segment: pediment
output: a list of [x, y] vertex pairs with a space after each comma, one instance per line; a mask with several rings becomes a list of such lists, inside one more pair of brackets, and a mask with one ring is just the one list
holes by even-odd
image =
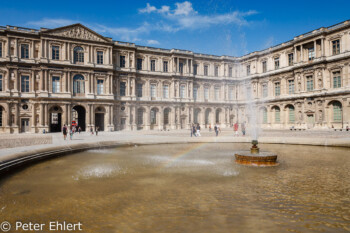
[[58, 28], [45, 31], [44, 34], [49, 35], [63, 37], [69, 37], [67, 38], [86, 40], [102, 42], [110, 42], [110, 40], [109, 39], [104, 37], [90, 29], [80, 24], [72, 24], [74, 25], [70, 25]]

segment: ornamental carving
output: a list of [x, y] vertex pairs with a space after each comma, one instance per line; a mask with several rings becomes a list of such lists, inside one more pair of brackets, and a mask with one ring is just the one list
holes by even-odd
[[60, 30], [56, 30], [49, 33], [51, 35], [66, 37], [80, 39], [90, 40], [94, 41], [105, 42], [105, 41], [95, 34], [92, 33], [86, 29], [80, 26], [74, 26], [76, 27], [69, 28], [65, 28]]

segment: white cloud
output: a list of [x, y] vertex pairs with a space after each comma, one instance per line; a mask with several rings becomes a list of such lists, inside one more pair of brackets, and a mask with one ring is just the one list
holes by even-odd
[[147, 40], [147, 44], [152, 45], [159, 45], [160, 43], [156, 40]]
[[139, 9], [139, 12], [142, 13], [150, 13], [157, 10], [156, 7], [152, 6], [148, 3], [147, 3], [145, 8]]
[[197, 13], [192, 7], [192, 3], [187, 1], [186, 1], [182, 3], [176, 3], [175, 6], [176, 4], [176, 9], [174, 11], [174, 15], [188, 15]]

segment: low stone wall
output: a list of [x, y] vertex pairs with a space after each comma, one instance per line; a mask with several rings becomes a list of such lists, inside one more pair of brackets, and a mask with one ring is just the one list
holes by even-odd
[[16, 135], [12, 134], [8, 134], [4, 135], [0, 135], [0, 149], [9, 148], [20, 147], [34, 145], [48, 144], [52, 144], [52, 136], [50, 135], [37, 135], [29, 134], [31, 135], [20, 134]]

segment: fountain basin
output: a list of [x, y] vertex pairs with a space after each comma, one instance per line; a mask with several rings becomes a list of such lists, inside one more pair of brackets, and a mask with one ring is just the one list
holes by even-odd
[[235, 157], [236, 163], [244, 165], [263, 166], [276, 166], [278, 165], [277, 160], [277, 154], [271, 152], [267, 152], [251, 153], [251, 151], [239, 151], [235, 153]]

